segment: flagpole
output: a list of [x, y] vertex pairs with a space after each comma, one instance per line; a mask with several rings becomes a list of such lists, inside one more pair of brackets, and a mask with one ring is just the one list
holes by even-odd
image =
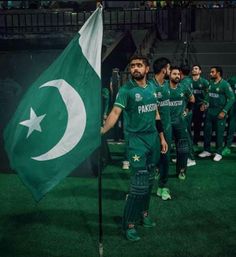
[[[102, 163], [101, 154], [101, 146], [99, 147], [98, 162], [98, 199], [99, 217], [99, 257], [103, 257], [103, 229], [102, 222], [103, 224], [102, 206], [102, 169], [101, 165], [102, 167], [101, 161]], [[101, 141], [102, 143], [102, 138]]]
[[[98, 239], [99, 246], [98, 244], [99, 257], [103, 257], [103, 224], [102, 205], [102, 165], [103, 167], [101, 152], [103, 141], [102, 135], [101, 137], [101, 144], [98, 150], [98, 203], [99, 221], [99, 241]], [[97, 8], [102, 8], [101, 0], [96, 0], [96, 4]], [[101, 111], [100, 113], [100, 119], [103, 126], [103, 117], [101, 117]], [[101, 87], [100, 94], [100, 98], [101, 96], [101, 92], [102, 88]], [[102, 108], [102, 105], [101, 106]]]

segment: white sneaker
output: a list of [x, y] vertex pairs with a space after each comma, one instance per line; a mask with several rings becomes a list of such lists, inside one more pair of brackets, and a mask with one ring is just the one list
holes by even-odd
[[196, 161], [191, 159], [188, 159], [187, 162], [187, 167], [194, 166], [196, 165]]
[[221, 155], [217, 153], [216, 153], [213, 159], [213, 160], [218, 162], [219, 161], [222, 159], [222, 155]]
[[211, 156], [211, 153], [207, 151], [203, 151], [203, 152], [198, 155], [198, 156], [202, 158], [209, 157]]
[[130, 165], [129, 161], [123, 161], [122, 169], [127, 170], [129, 169]]

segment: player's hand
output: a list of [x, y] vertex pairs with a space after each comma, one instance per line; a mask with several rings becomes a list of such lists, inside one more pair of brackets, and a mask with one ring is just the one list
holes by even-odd
[[223, 112], [223, 111], [219, 113], [218, 116], [219, 119], [224, 119], [225, 115], [226, 115], [225, 112]]
[[161, 153], [164, 154], [168, 151], [168, 145], [165, 139], [163, 139], [165, 138], [161, 139]]
[[105, 124], [107, 117], [108, 116], [104, 114], [103, 117], [103, 126]]
[[100, 132], [101, 135], [105, 134], [104, 129], [105, 128], [101, 127]]

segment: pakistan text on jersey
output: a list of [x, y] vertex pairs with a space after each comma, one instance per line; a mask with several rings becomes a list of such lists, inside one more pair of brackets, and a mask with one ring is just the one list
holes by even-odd
[[213, 98], [219, 98], [219, 94], [217, 93], [209, 93], [209, 96]]
[[163, 107], [164, 106], [169, 106], [170, 104], [169, 98], [168, 100], [162, 101], [160, 102], [159, 106]]
[[183, 100], [180, 100], [176, 101], [170, 101], [170, 106], [181, 106], [183, 104]]
[[195, 94], [202, 94], [202, 90], [196, 89], [194, 89], [193, 92]]
[[138, 112], [139, 114], [142, 113], [150, 112], [158, 110], [157, 109], [157, 104], [146, 104], [148, 105], [144, 105], [138, 106]]

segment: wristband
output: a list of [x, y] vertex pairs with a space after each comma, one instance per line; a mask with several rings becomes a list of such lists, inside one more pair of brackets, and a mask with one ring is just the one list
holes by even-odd
[[161, 120], [156, 120], [156, 126], [157, 130], [159, 133], [163, 133], [164, 129], [163, 131], [163, 128]]

